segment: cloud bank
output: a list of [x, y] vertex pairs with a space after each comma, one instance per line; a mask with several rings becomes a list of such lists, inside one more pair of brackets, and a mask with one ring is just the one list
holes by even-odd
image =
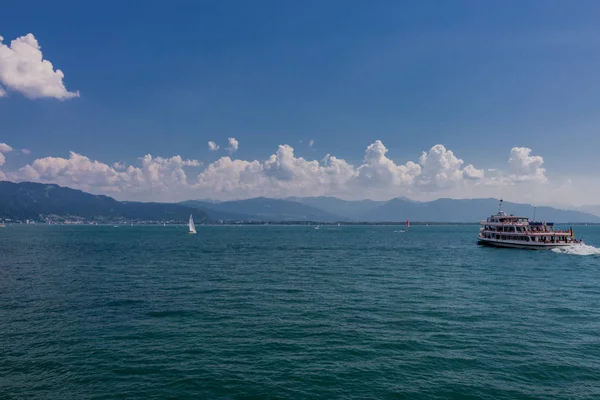
[[[452, 151], [439, 144], [422, 153], [418, 160], [399, 163], [388, 157], [388, 149], [379, 139], [366, 147], [361, 163], [354, 165], [329, 153], [319, 160], [309, 160], [298, 156], [289, 144], [280, 145], [275, 153], [264, 160], [243, 160], [225, 156], [203, 167], [201, 162], [176, 156], [165, 158], [145, 155], [132, 165], [121, 163], [104, 163], [71, 151], [68, 158], [56, 157], [39, 158], [15, 171], [5, 171], [1, 176], [16, 181], [50, 182], [91, 192], [109, 194], [121, 199], [156, 201], [176, 201], [194, 198], [234, 199], [261, 196], [278, 197], [331, 195], [349, 199], [387, 199], [401, 195], [423, 200], [442, 196], [459, 197], [506, 196], [520, 201], [543, 192], [547, 194], [550, 187], [541, 156], [532, 155], [532, 149], [516, 147], [510, 151], [506, 170], [484, 169], [467, 164]], [[13, 149], [5, 144], [0, 144], [0, 166], [5, 163], [5, 155]], [[230, 138], [230, 146], [238, 147], [237, 140]]]
[[55, 70], [51, 62], [43, 59], [40, 45], [33, 34], [29, 33], [12, 41], [9, 46], [3, 43], [3, 37], [0, 35], [0, 97], [8, 97], [8, 91], [18, 92], [31, 99], [46, 98], [52, 98], [63, 100], [79, 97], [79, 92], [68, 92], [63, 81], [64, 75], [60, 69]]

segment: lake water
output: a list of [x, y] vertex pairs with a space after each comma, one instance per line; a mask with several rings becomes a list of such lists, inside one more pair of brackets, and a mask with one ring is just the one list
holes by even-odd
[[491, 399], [538, 398], [599, 399], [600, 391], [600, 227], [575, 227], [575, 234], [590, 245], [571, 254], [549, 251], [532, 251], [488, 248], [475, 245], [477, 226], [414, 226], [407, 234], [392, 226], [341, 227], [247, 226], [198, 226], [198, 235], [187, 235], [185, 227], [11, 226], [0, 230], [0, 399], [188, 399], [211, 398], [278, 399], [340, 398], [381, 399], [422, 398]]

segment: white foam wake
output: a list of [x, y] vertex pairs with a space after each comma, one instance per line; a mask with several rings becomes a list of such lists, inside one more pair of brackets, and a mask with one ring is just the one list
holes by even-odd
[[600, 249], [590, 245], [582, 244], [576, 244], [568, 247], [558, 248], [551, 249], [553, 252], [563, 254], [580, 255], [584, 256], [591, 255], [600, 255]]

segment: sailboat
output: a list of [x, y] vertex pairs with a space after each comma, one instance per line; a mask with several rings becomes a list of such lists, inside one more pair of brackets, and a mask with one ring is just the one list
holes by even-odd
[[405, 223], [406, 229], [403, 229], [399, 232], [407, 232], [410, 227], [410, 223], [408, 219], [407, 219]]
[[196, 230], [193, 219], [192, 215], [190, 215], [188, 226], [189, 228], [188, 234], [195, 234], [197, 233]]

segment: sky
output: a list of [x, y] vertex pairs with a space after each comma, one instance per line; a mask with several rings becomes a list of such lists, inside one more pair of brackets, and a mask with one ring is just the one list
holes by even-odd
[[232, 1], [106, 1], [99, 2], [55, 1], [14, 2], [1, 6], [0, 30], [0, 180], [50, 182], [126, 200], [169, 201], [203, 198], [227, 200], [263, 196], [275, 197], [331, 195], [349, 199], [408, 197], [422, 201], [443, 197], [497, 197], [543, 205], [569, 205], [600, 204], [600, 112], [600, 27], [597, 23], [600, 4], [594, 1], [451, 1]]

